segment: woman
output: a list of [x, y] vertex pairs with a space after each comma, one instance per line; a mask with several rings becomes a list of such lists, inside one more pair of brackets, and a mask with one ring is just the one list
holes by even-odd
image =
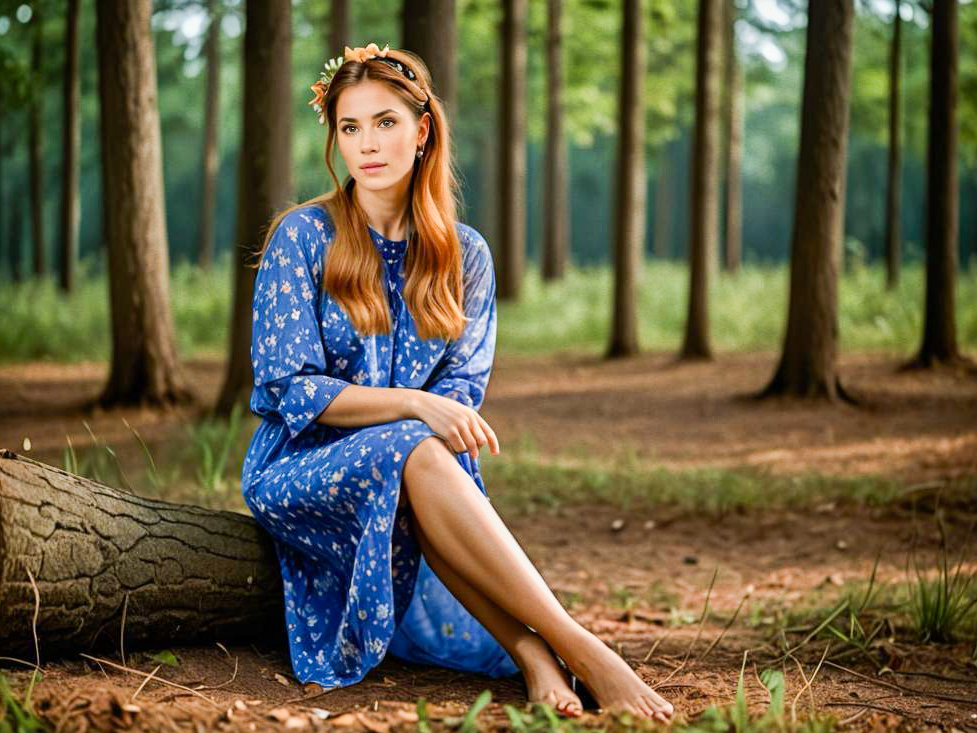
[[[523, 672], [529, 699], [550, 704], [566, 716], [581, 715], [583, 707], [557, 657], [585, 684], [600, 706], [669, 722], [673, 708], [645, 684], [620, 657], [566, 613], [490, 504], [477, 462], [481, 447], [500, 453], [497, 435], [479, 413], [493, 361], [496, 331], [495, 279], [490, 249], [477, 231], [456, 221], [449, 132], [441, 101], [432, 94], [429, 72], [416, 54], [368, 45], [329, 63], [312, 101], [328, 129], [326, 160], [337, 191], [285, 211], [272, 225], [262, 253], [254, 290], [252, 355], [255, 379], [251, 410], [264, 418], [250, 445], [243, 472], [243, 496], [256, 518], [274, 537], [282, 571], [291, 659], [297, 679], [330, 688], [358, 683], [389, 651], [402, 658], [497, 676]], [[336, 141], [351, 177], [341, 186], [331, 163]]]

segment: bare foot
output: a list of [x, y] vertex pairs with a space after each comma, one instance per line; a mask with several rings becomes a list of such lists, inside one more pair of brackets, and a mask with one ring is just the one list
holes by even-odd
[[537, 702], [549, 704], [560, 713], [569, 717], [580, 717], [583, 713], [583, 706], [579, 698], [571, 689], [568, 675], [561, 667], [545, 643], [541, 641], [528, 654], [524, 654], [520, 663], [526, 683], [529, 703]]
[[590, 639], [583, 645], [573, 661], [567, 659], [568, 664], [589, 689], [602, 709], [606, 711], [626, 711], [636, 716], [652, 719], [669, 724], [673, 714], [673, 706], [647, 685], [622, 658], [595, 636], [589, 635]]

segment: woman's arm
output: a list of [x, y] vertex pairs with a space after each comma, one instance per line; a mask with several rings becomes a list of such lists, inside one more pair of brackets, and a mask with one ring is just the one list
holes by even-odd
[[351, 384], [342, 390], [316, 419], [320, 423], [340, 427], [352, 427], [384, 423], [404, 419], [420, 419], [429, 425], [434, 432], [443, 437], [455, 452], [469, 452], [477, 459], [479, 446], [487, 444], [495, 455], [499, 453], [498, 440], [492, 428], [475, 410], [449, 398], [417, 389], [397, 387], [375, 387]]

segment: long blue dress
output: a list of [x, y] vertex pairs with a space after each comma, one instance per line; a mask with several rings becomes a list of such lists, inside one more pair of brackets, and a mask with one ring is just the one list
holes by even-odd
[[[257, 274], [254, 291], [251, 357], [255, 379], [250, 408], [262, 420], [251, 441], [242, 472], [242, 494], [255, 519], [272, 535], [281, 567], [291, 662], [297, 679], [330, 689], [359, 683], [389, 652], [400, 658], [499, 677], [519, 672], [509, 654], [454, 597], [429, 568], [410, 529], [409, 506], [401, 503], [401, 479], [406, 459], [420, 441], [435, 434], [424, 422], [414, 419], [343, 429], [318, 423], [315, 418], [350, 384], [423, 389], [480, 409], [493, 362], [496, 332], [495, 278], [491, 253], [483, 237], [473, 227], [457, 224], [463, 255], [466, 328], [459, 341], [421, 340], [403, 297], [407, 241], [391, 241], [369, 229], [383, 260], [393, 327], [391, 334], [361, 337], [342, 308], [320, 286], [335, 230], [329, 213], [310, 205], [289, 213], [275, 230]], [[466, 452], [455, 456], [488, 501], [477, 462]]]

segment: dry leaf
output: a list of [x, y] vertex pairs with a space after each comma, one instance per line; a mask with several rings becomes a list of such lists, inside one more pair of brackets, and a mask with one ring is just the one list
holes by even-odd
[[285, 677], [279, 673], [274, 673], [274, 679], [284, 686], [290, 686], [290, 681]]
[[416, 711], [408, 710], [398, 710], [396, 713], [398, 717], [402, 720], [406, 722], [412, 723], [416, 723], [419, 719]]
[[285, 725], [286, 729], [300, 729], [305, 727], [309, 724], [307, 719], [305, 717], [297, 716], [292, 716], [285, 721]]
[[280, 722], [285, 722], [290, 716], [291, 718], [291, 713], [285, 708], [277, 708], [270, 710], [267, 714], [268, 716], [277, 720]]
[[125, 703], [120, 706], [122, 710], [128, 712], [133, 713], [137, 713], [141, 712], [141, 708], [137, 705], [132, 703]]
[[319, 708], [312, 708], [311, 711], [312, 715], [322, 720], [328, 719], [331, 714], [331, 712], [327, 710]]
[[239, 699], [234, 702], [234, 706], [239, 710], [243, 711], [247, 710], [247, 706], [245, 704], [242, 700]]
[[358, 721], [357, 716], [351, 713], [345, 713], [331, 720], [332, 725], [343, 727], [353, 727]]
[[357, 713], [357, 717], [360, 723], [370, 731], [373, 733], [389, 733], [390, 728], [390, 724], [380, 721], [372, 719], [362, 713]]

